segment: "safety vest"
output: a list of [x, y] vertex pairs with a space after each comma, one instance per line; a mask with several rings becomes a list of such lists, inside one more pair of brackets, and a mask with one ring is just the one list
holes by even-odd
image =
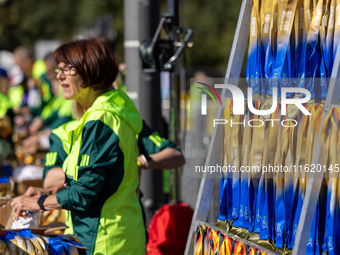
[[11, 104], [9, 100], [6, 96], [1, 93], [0, 94], [0, 118], [2, 118], [7, 114], [8, 110], [12, 108], [11, 105]]
[[90, 108], [86, 111], [77, 128], [69, 133], [68, 140], [71, 146], [70, 152], [63, 165], [63, 169], [66, 175], [67, 188], [58, 192], [57, 200], [60, 205], [71, 212], [74, 233], [88, 249], [88, 253], [115, 254], [145, 254], [145, 234], [141, 210], [136, 193], [138, 182], [138, 173], [136, 161], [137, 157], [137, 143], [135, 137], [142, 129], [142, 121], [133, 103], [123, 91], [116, 91], [109, 91], [99, 96]]

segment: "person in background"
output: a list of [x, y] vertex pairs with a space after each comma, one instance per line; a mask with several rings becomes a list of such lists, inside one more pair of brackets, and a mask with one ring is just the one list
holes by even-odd
[[55, 74], [54, 69], [56, 65], [55, 60], [54, 62], [53, 52], [49, 52], [44, 58], [44, 62], [46, 67], [46, 72], [42, 74], [39, 78], [41, 82], [42, 100], [42, 108], [44, 108], [49, 102], [49, 101], [53, 99], [53, 97], [56, 97], [55, 93], [53, 93], [52, 88], [52, 82], [56, 80], [55, 78]]
[[52, 87], [52, 91], [54, 96], [45, 106], [42, 110], [41, 115], [33, 119], [32, 123], [29, 127], [29, 135], [35, 135], [41, 129], [46, 129], [50, 130], [56, 128], [65, 123], [73, 119], [72, 114], [72, 100], [66, 100], [63, 95], [63, 92], [57, 80], [51, 80]]
[[9, 97], [16, 114], [38, 114], [42, 104], [42, 93], [40, 85], [39, 79], [42, 74], [46, 72], [46, 66], [43, 60], [40, 59], [34, 62], [33, 54], [31, 50], [26, 46], [18, 46], [14, 51], [14, 60], [16, 65], [20, 67], [20, 69], [23, 73], [23, 79], [21, 83], [17, 85], [10, 88], [9, 93]]
[[46, 54], [44, 59], [46, 68], [46, 72], [40, 76], [41, 88], [43, 91], [43, 99], [42, 108], [38, 116], [34, 118], [28, 128], [28, 137], [22, 141], [21, 145], [23, 149], [29, 148], [35, 148], [35, 151], [39, 149], [48, 150], [49, 148], [48, 138], [51, 133], [51, 130], [73, 119], [71, 111], [71, 101], [64, 99], [63, 92], [59, 85], [59, 84], [55, 77], [54, 69], [56, 65], [54, 59], [53, 52]]
[[71, 111], [71, 101], [64, 99], [63, 92], [56, 79], [54, 70], [56, 63], [54, 60], [53, 53], [48, 53], [44, 59], [46, 67], [46, 72], [39, 77], [42, 82], [42, 87], [44, 91], [51, 92], [51, 96], [46, 97], [42, 105], [43, 107], [39, 115], [35, 118], [33, 120], [28, 129], [30, 135], [33, 136], [37, 134], [39, 130], [43, 129], [51, 131], [52, 129], [56, 128], [65, 123], [73, 119]]
[[9, 83], [7, 72], [2, 68], [0, 67], [0, 112], [0, 118], [2, 118], [6, 115], [12, 119], [13, 119], [14, 115], [12, 110], [12, 106], [8, 97]]
[[46, 67], [46, 72], [39, 77], [42, 82], [41, 88], [47, 93], [43, 93], [45, 98], [43, 101], [43, 107], [39, 115], [34, 118], [28, 128], [28, 137], [22, 141], [21, 145], [24, 150], [29, 148], [30, 152], [34, 153], [38, 150], [49, 150], [49, 143], [48, 138], [51, 133], [51, 130], [73, 119], [71, 108], [72, 102], [69, 100], [64, 99], [63, 92], [58, 82], [55, 77], [54, 67], [56, 66], [54, 59], [53, 53], [48, 53], [44, 59]]
[[2, 162], [9, 156], [12, 151], [12, 142], [11, 138], [13, 125], [14, 114], [12, 110], [12, 107], [7, 95], [8, 95], [9, 84], [7, 72], [2, 68], [0, 68], [0, 167], [1, 169]]
[[114, 91], [109, 90], [118, 73], [118, 67], [110, 50], [96, 38], [67, 43], [59, 47], [54, 54], [58, 67], [56, 71], [58, 80], [62, 87], [65, 99], [74, 99], [80, 104], [84, 112], [78, 126], [70, 132], [70, 152], [63, 164], [63, 170], [66, 175], [66, 187], [58, 191], [56, 195], [41, 195], [39, 199], [33, 196], [22, 195], [14, 199], [11, 204], [14, 211], [19, 217], [23, 210], [36, 211], [41, 209], [45, 210], [66, 209], [70, 211], [74, 233], [87, 248], [88, 254], [145, 254], [145, 233], [141, 210], [136, 192], [138, 184], [138, 171], [136, 162], [137, 154], [137, 144], [136, 137], [142, 129], [142, 121], [135, 106], [129, 97], [123, 92], [119, 90]]
[[73, 119], [72, 112], [72, 101], [64, 99], [63, 93], [57, 80], [52, 80], [52, 91], [55, 96], [48, 102], [45, 106], [42, 111], [41, 116], [34, 118], [28, 129], [29, 133], [28, 137], [22, 141], [21, 145], [23, 149], [28, 148], [36, 148], [29, 151], [33, 152], [39, 150], [49, 150], [49, 145], [48, 138], [50, 135], [52, 130], [72, 120]]

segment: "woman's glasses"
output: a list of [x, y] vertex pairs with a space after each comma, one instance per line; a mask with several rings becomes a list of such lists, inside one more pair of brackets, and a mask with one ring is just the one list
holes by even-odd
[[71, 69], [74, 67], [72, 66], [67, 66], [64, 68], [55, 68], [54, 71], [57, 76], [60, 71], [61, 71], [63, 75], [67, 76], [70, 75], [74, 75], [76, 73], [75, 69]]

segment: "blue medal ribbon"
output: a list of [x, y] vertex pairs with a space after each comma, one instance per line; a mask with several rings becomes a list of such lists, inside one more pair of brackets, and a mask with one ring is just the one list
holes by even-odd
[[249, 228], [248, 228], [250, 233], [254, 232], [255, 218], [255, 206], [256, 192], [253, 180], [251, 178], [249, 173], [248, 185], [249, 183], [249, 201], [250, 217], [250, 221]]
[[251, 229], [252, 223], [251, 204], [250, 202], [251, 200], [251, 191], [250, 187], [251, 181], [250, 176], [248, 173], [245, 184], [245, 194], [244, 199], [242, 195], [242, 197], [244, 201], [244, 218], [243, 227], [249, 229]]
[[315, 212], [312, 225], [311, 231], [309, 237], [308, 243], [307, 244], [306, 255], [314, 255], [316, 242], [316, 228], [318, 213], [318, 202]]
[[234, 176], [233, 180], [232, 193], [233, 198], [232, 205], [232, 212], [233, 226], [235, 227], [239, 227], [240, 225], [239, 217], [240, 205], [240, 187], [239, 182], [240, 184], [240, 178], [235, 178]]
[[233, 182], [232, 173], [228, 173], [227, 184], [226, 184], [227, 202], [227, 219], [229, 222], [233, 219], [232, 214], [233, 210], [232, 209], [233, 203], [233, 199], [232, 186]]
[[293, 247], [292, 239], [293, 231], [293, 219], [294, 221], [293, 214], [294, 192], [293, 187], [292, 185], [289, 185], [289, 187], [287, 182], [285, 182], [285, 194], [284, 198], [285, 208], [286, 228], [286, 243], [288, 246], [288, 248], [292, 249]]
[[313, 254], [318, 255], [322, 254], [320, 252], [320, 244], [319, 240], [321, 240], [320, 237], [320, 210], [319, 208], [320, 204], [318, 204], [317, 211], [316, 223], [315, 230], [315, 253]]
[[264, 184], [264, 178], [263, 174], [262, 174], [260, 179], [255, 203], [256, 203], [255, 208], [255, 213], [254, 232], [256, 233], [260, 233], [262, 226], [262, 219], [263, 217], [262, 212], [264, 205], [265, 195]]
[[269, 187], [269, 183], [267, 183], [271, 180], [267, 178], [264, 179], [265, 185], [265, 190], [263, 199], [262, 216], [262, 222], [260, 232], [260, 239], [267, 240], [270, 238], [270, 227], [269, 208], [269, 201], [268, 203], [269, 195], [269, 191], [270, 193]]
[[219, 192], [219, 211], [218, 220], [225, 221], [227, 217], [226, 218], [227, 214], [227, 178], [223, 178], [222, 172], [221, 174]]
[[85, 247], [83, 245], [65, 238], [64, 236], [57, 236], [59, 237], [51, 238], [49, 239], [50, 249], [52, 251], [52, 255], [74, 255], [78, 254], [78, 251], [76, 247], [77, 246]]
[[285, 235], [285, 210], [284, 203], [283, 186], [278, 182], [282, 182], [282, 180], [276, 178], [275, 181], [275, 231], [275, 235], [276, 247], [281, 248], [279, 249], [283, 248], [284, 241]]
[[294, 216], [292, 227], [293, 227], [292, 244], [294, 244], [296, 237], [298, 226], [300, 218], [302, 207], [303, 202], [302, 195], [302, 191], [300, 187], [300, 182], [298, 182], [298, 184], [296, 196], [296, 209], [293, 211], [295, 211]]
[[247, 173], [243, 172], [242, 174], [241, 172], [241, 186], [242, 194], [241, 198], [239, 216], [240, 226], [244, 228], [248, 228], [248, 223], [250, 222], [246, 220], [249, 214], [248, 212], [246, 216], [247, 203], [247, 199], [249, 202], [249, 194], [247, 179]]
[[324, 240], [322, 248], [322, 250], [327, 250], [328, 254], [331, 255], [336, 255], [336, 244], [337, 246], [336, 238], [334, 238], [337, 231], [336, 230], [336, 220], [335, 216], [336, 210], [335, 202], [336, 204], [335, 198], [336, 194], [333, 194], [334, 197], [332, 202], [332, 193], [337, 191], [333, 191], [333, 181], [334, 181], [331, 177], [328, 185], [327, 196], [326, 217], [325, 231]]

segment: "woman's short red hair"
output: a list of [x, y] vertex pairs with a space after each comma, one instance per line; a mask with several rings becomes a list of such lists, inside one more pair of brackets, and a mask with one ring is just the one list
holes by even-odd
[[93, 37], [88, 39], [78, 40], [63, 44], [56, 49], [54, 53], [54, 57], [57, 64], [63, 62], [74, 67], [84, 81], [85, 87], [90, 87], [96, 90], [104, 90], [112, 88], [112, 84], [115, 80], [119, 71], [118, 67], [111, 49], [98, 38]]

